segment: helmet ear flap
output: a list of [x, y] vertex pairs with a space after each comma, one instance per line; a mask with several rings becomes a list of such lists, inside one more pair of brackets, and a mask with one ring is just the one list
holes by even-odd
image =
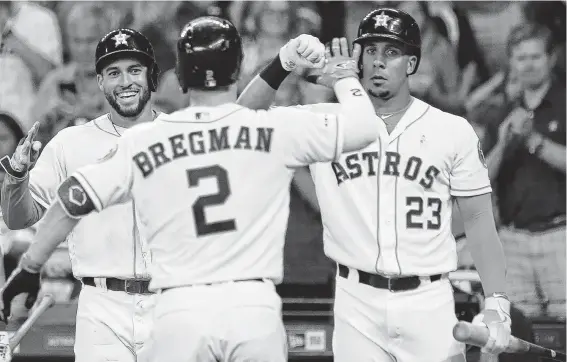
[[155, 62], [153, 62], [149, 69], [149, 77], [148, 81], [150, 90], [152, 92], [156, 92], [158, 87], [160, 70], [159, 69], [159, 68]]

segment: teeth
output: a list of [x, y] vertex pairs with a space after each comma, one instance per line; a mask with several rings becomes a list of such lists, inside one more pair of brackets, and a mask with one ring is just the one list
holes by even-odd
[[119, 93], [118, 96], [121, 97], [125, 98], [128, 97], [132, 97], [136, 95], [138, 93], [134, 92], [121, 92], [123, 93]]

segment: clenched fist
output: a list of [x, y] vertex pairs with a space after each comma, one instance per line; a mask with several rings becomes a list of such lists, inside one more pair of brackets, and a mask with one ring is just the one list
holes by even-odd
[[303, 34], [291, 40], [281, 48], [279, 54], [282, 65], [285, 70], [291, 71], [298, 67], [309, 68], [322, 68], [324, 64], [325, 46], [315, 37], [307, 34]]

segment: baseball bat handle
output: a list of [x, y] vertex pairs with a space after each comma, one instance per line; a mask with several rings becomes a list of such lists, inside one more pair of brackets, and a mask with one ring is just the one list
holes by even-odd
[[42, 298], [37, 306], [32, 312], [23, 324], [18, 328], [14, 334], [10, 339], [10, 347], [12, 351], [18, 346], [22, 339], [29, 331], [33, 325], [39, 318], [44, 312], [53, 306], [55, 302], [54, 298], [49, 294], [45, 294]]
[[[453, 330], [453, 335], [456, 340], [467, 344], [482, 347], [486, 345], [489, 337], [489, 331], [487, 327], [478, 325], [474, 325], [468, 322], [460, 321], [455, 326]], [[512, 335], [509, 344], [505, 351], [508, 353], [526, 353], [537, 356], [550, 358], [559, 361], [566, 361], [566, 357], [565, 354], [528, 342], [513, 336]]]

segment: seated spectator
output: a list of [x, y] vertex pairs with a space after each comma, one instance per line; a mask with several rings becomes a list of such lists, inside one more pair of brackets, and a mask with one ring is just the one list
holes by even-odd
[[565, 84], [553, 76], [552, 70], [555, 63], [551, 31], [539, 25], [518, 25], [509, 35], [507, 50], [512, 68], [516, 70], [519, 80], [523, 87], [518, 98], [507, 103], [502, 111], [503, 117], [496, 122], [487, 126], [487, 133], [492, 139], [493, 146], [487, 158], [488, 171], [498, 198], [498, 207], [502, 225], [500, 236], [507, 259], [508, 297], [527, 317], [546, 316], [565, 318], [566, 274], [566, 218], [565, 214], [566, 180], [565, 172], [566, 164], [566, 99]]
[[462, 114], [465, 99], [469, 92], [475, 75], [474, 68], [468, 69], [461, 79], [461, 72], [457, 60], [455, 50], [447, 39], [439, 31], [429, 12], [428, 2], [403, 1], [398, 5], [399, 9], [408, 13], [415, 19], [421, 31], [422, 44], [421, 49], [421, 59], [417, 72], [409, 77], [410, 88], [412, 95], [425, 101], [445, 111], [456, 114]]
[[95, 70], [94, 59], [95, 50], [100, 38], [110, 30], [113, 24], [104, 4], [77, 2], [71, 7], [63, 25], [68, 50], [69, 62], [57, 68], [49, 73], [40, 86], [33, 109], [33, 116], [36, 121], [40, 121], [42, 125], [39, 139], [44, 143], [62, 129], [72, 124], [83, 123], [101, 115], [105, 109], [104, 95], [99, 89]]
[[0, 110], [8, 112], [17, 117], [26, 131], [31, 127], [34, 122], [32, 111], [37, 85], [53, 67], [60, 65], [62, 57], [61, 35], [56, 16], [49, 10], [30, 2], [1, 1], [0, 6], [0, 80]]

